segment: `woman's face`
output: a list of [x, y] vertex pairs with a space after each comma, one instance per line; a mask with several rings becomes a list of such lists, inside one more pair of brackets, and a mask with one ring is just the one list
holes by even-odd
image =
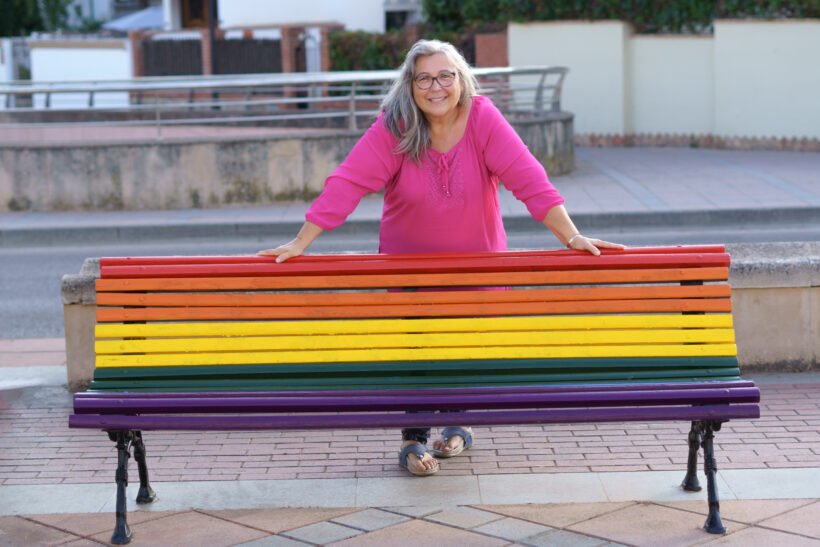
[[[448, 87], [442, 87], [438, 81], [433, 81], [431, 87], [425, 90], [420, 89], [414, 80], [412, 84], [413, 96], [416, 104], [422, 111], [428, 120], [441, 119], [452, 116], [456, 111], [462, 88], [457, 73], [453, 84]], [[414, 75], [417, 79], [421, 75], [426, 75], [432, 77], [437, 77], [443, 74], [456, 73], [455, 69], [449, 63], [444, 53], [438, 53], [431, 55], [419, 57], [416, 61]]]

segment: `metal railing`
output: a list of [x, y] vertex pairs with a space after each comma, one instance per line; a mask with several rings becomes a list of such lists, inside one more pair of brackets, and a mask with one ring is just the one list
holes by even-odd
[[[358, 129], [357, 117], [377, 115], [379, 104], [398, 71], [371, 71], [215, 76], [158, 77], [116, 81], [46, 82], [12, 82], [0, 86], [0, 128], [49, 126], [156, 125], [158, 133], [163, 125], [234, 124], [256, 123], [270, 126], [289, 121], [346, 119], [345, 126], [351, 129]], [[480, 81], [482, 94], [490, 97], [504, 111], [511, 113], [541, 113], [560, 110], [562, 84], [568, 68], [538, 66], [517, 68], [473, 68], [473, 73]], [[12, 97], [30, 96], [32, 107], [15, 107]]]

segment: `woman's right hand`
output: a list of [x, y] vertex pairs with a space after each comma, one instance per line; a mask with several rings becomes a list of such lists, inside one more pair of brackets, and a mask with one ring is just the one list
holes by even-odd
[[276, 262], [280, 263], [293, 257], [302, 255], [309, 245], [322, 233], [323, 229], [314, 223], [307, 221], [302, 227], [296, 237], [291, 241], [273, 249], [262, 250], [257, 253], [258, 256], [276, 256]]
[[258, 256], [276, 256], [276, 262], [280, 263], [290, 258], [302, 255], [307, 246], [300, 242], [298, 238], [273, 249], [262, 250], [257, 253]]

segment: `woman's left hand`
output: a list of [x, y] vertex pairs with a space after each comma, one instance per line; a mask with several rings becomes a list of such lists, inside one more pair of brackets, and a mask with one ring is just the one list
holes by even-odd
[[621, 250], [625, 248], [625, 246], [621, 244], [608, 242], [598, 239], [586, 237], [582, 235], [577, 235], [571, 242], [569, 246], [572, 249], [586, 251], [596, 256], [600, 256], [600, 248], [615, 249]]

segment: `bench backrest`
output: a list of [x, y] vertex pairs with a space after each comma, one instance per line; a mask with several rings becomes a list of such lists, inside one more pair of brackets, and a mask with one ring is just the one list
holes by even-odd
[[332, 390], [640, 382], [678, 382], [739, 378], [732, 325], [727, 253], [719, 246], [647, 248], [602, 253], [601, 258], [573, 251], [539, 251], [429, 255], [349, 255], [303, 256], [278, 265], [263, 257], [189, 257], [103, 258], [97, 287], [96, 368], [92, 389], [129, 391], [196, 390]]

